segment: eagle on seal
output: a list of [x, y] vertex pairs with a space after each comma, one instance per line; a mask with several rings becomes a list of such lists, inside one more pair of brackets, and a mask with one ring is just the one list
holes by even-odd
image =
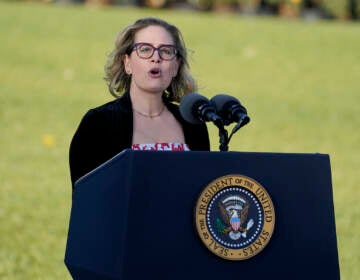
[[238, 196], [231, 196], [222, 200], [219, 204], [219, 208], [222, 220], [227, 225], [223, 228], [222, 233], [229, 234], [230, 239], [236, 240], [241, 237], [245, 237], [248, 230], [253, 226], [254, 222], [251, 218], [244, 227], [247, 218], [250, 205], [242, 198]]

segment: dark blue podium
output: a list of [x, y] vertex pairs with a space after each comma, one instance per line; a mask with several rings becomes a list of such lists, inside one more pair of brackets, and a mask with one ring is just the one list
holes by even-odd
[[[329, 155], [319, 154], [298, 154], [226, 152], [141, 152], [128, 150], [121, 153], [76, 182], [73, 197], [65, 259], [65, 263], [73, 278], [84, 280], [100, 279], [107, 280], [149, 279], [164, 280], [241, 278], [256, 279], [340, 279]], [[198, 236], [194, 224], [194, 210], [197, 199], [205, 186], [215, 179], [228, 174], [241, 174], [254, 179], [263, 185], [271, 197], [275, 208], [276, 218], [275, 228], [271, 240], [261, 253], [250, 259], [239, 261], [230, 261], [217, 257], [205, 247]]]

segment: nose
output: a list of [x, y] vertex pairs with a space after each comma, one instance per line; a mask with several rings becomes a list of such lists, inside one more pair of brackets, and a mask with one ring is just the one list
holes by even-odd
[[161, 56], [160, 58], [159, 50], [155, 50], [151, 58], [152, 63], [153, 62], [156, 62], [157, 63], [161, 61]]

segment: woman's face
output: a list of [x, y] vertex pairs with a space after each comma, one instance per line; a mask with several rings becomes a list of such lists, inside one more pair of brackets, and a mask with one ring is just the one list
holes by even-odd
[[[171, 60], [165, 60], [159, 56], [159, 52], [155, 50], [152, 56], [148, 58], [140, 58], [134, 49], [131, 54], [125, 56], [124, 61], [125, 69], [127, 73], [132, 75], [130, 87], [130, 91], [135, 93], [137, 92], [159, 94], [163, 93], [165, 89], [169, 86], [173, 78], [177, 75], [179, 64], [177, 57]], [[135, 44], [142, 43], [146, 43], [153, 47], [158, 48], [164, 45], [175, 45], [172, 37], [164, 27], [153, 25], [155, 26], [149, 26], [138, 31], [135, 35], [134, 42]], [[149, 46], [145, 47], [143, 54], [148, 51]]]

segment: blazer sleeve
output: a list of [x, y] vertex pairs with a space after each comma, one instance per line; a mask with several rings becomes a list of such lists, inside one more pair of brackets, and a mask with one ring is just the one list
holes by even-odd
[[110, 135], [109, 123], [106, 117], [102, 111], [91, 109], [84, 115], [73, 137], [70, 145], [69, 156], [70, 171], [72, 186], [73, 188], [75, 183], [78, 179], [97, 167], [110, 158], [106, 149], [107, 145], [107, 141]]

